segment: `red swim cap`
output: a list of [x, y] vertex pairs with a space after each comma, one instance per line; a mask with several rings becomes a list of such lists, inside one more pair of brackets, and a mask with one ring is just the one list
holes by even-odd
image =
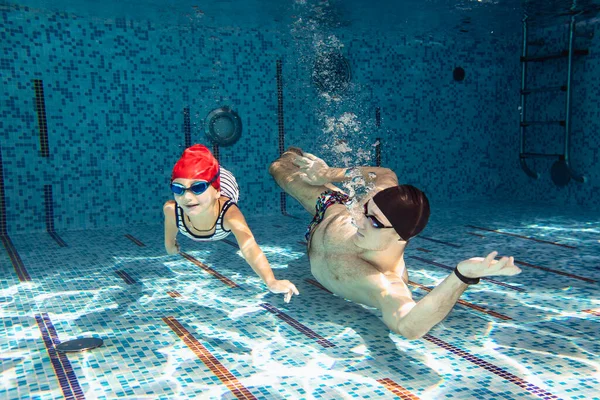
[[[173, 169], [171, 181], [178, 178], [203, 180], [207, 182], [214, 178], [219, 171], [219, 164], [207, 147], [200, 144], [196, 144], [184, 150], [182, 157], [176, 163]], [[220, 190], [220, 176], [211, 184], [216, 190]]]

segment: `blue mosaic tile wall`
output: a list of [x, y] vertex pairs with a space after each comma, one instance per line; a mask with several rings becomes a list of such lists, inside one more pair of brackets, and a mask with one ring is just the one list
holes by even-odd
[[[374, 166], [376, 138], [381, 138], [382, 165], [394, 169], [402, 183], [410, 183], [423, 189], [434, 203], [498, 196], [497, 189], [505, 178], [502, 172], [511, 161], [518, 160], [518, 152], [509, 153], [507, 147], [518, 139], [518, 122], [508, 109], [511, 103], [518, 107], [520, 22], [518, 18], [513, 18], [502, 34], [478, 24], [479, 34], [454, 27], [450, 30], [439, 27], [414, 26], [415, 22], [408, 17], [406, 25], [398, 24], [385, 31], [372, 27], [356, 29], [354, 25], [321, 26], [302, 36], [303, 28], [318, 25], [309, 9], [303, 14], [299, 12], [294, 27], [300, 32], [294, 38], [295, 52], [300, 55], [285, 66], [294, 73], [293, 87], [287, 99], [286, 116], [294, 124], [286, 129], [286, 141], [297, 144], [324, 157], [331, 165], [344, 166], [365, 162]], [[297, 77], [310, 76], [316, 54], [336, 51], [346, 56], [352, 69], [352, 83], [347, 91], [337, 96], [319, 93], [315, 86]], [[465, 81], [454, 81], [453, 70], [461, 66], [466, 72]], [[344, 153], [340, 141], [345, 141], [353, 153]], [[381, 115], [381, 126], [376, 125], [377, 107]], [[307, 118], [306, 109], [312, 109], [313, 113]]]
[[[242, 138], [234, 146], [219, 148], [220, 162], [237, 176], [242, 192], [242, 209], [259, 215], [279, 212], [279, 190], [268, 175], [267, 166], [279, 153], [276, 64], [282, 59], [285, 146], [296, 145], [322, 156], [332, 165], [375, 164], [375, 139], [382, 138], [382, 165], [395, 169], [401, 181], [422, 187], [434, 202], [491, 197], [597, 205], [597, 152], [592, 145], [599, 118], [591, 105], [597, 98], [597, 88], [575, 96], [591, 106], [579, 109], [574, 128], [591, 134], [573, 146], [573, 165], [592, 171], [589, 185], [555, 189], [547, 175], [532, 186], [518, 165], [518, 101], [520, 36], [518, 19], [509, 22], [512, 34], [480, 36], [458, 32], [426, 33], [416, 24], [388, 30], [353, 26], [338, 15], [339, 21], [322, 16], [326, 4], [337, 4], [296, 1], [276, 23], [236, 25], [227, 13], [206, 16], [198, 6], [189, 6], [189, 13], [166, 21], [144, 12], [134, 19], [117, 12], [112, 19], [106, 10], [94, 16], [3, 3], [0, 7], [2, 21], [0, 70], [3, 83], [0, 122], [7, 232], [12, 233], [52, 230], [72, 230], [162, 222], [161, 204], [170, 197], [167, 185], [171, 168], [185, 146], [186, 128], [192, 143], [207, 143], [202, 120], [214, 108], [229, 104], [241, 115], [244, 127]], [[339, 97], [322, 95], [311, 82], [311, 70], [317, 53], [336, 49], [348, 59], [353, 74], [349, 90]], [[593, 82], [595, 58], [590, 56], [579, 79]], [[467, 71], [465, 81], [453, 82], [452, 70], [459, 65]], [[381, 126], [375, 126], [375, 108], [381, 109]], [[287, 201], [288, 211], [301, 210], [295, 202]], [[52, 197], [42, 195], [46, 185], [51, 185]], [[577, 147], [587, 146], [591, 149], [578, 153]], [[52, 225], [46, 222], [47, 215], [53, 216]]]
[[[185, 146], [185, 113], [188, 108], [191, 141], [210, 145], [204, 135], [203, 120], [211, 109], [229, 104], [243, 116], [244, 134], [236, 146], [219, 150], [221, 163], [238, 176], [243, 193], [243, 209], [256, 209], [259, 214], [271, 211], [269, 201], [278, 191], [266, 172], [268, 163], [277, 157], [276, 80], [276, 61], [280, 54], [272, 40], [259, 30], [242, 30], [235, 28], [206, 28], [200, 32], [195, 24], [172, 26], [142, 20], [93, 18], [14, 5], [2, 5], [2, 54], [3, 105], [0, 117], [8, 231], [13, 232], [39, 231], [46, 229], [44, 185], [53, 185], [54, 230], [67, 230], [154, 223], [162, 223], [162, 203], [171, 197], [168, 185], [171, 169]], [[47, 125], [47, 156], [42, 152], [41, 123]], [[40, 100], [44, 105], [42, 118], [39, 104]], [[43, 96], [36, 89], [43, 85]]]

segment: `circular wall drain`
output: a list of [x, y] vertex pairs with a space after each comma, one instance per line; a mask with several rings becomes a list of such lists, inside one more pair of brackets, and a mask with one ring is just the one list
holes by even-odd
[[240, 138], [242, 131], [242, 123], [238, 114], [227, 106], [225, 106], [213, 110], [208, 114], [205, 120], [205, 134], [212, 142], [222, 146], [229, 146], [235, 143]]

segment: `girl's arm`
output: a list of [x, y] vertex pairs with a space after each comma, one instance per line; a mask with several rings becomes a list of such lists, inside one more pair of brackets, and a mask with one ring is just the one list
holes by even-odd
[[167, 253], [171, 255], [179, 253], [180, 248], [177, 242], [176, 238], [178, 231], [176, 222], [175, 217], [175, 203], [172, 199], [164, 203], [163, 210], [165, 218], [164, 224], [165, 230], [165, 246]]
[[273, 293], [285, 293], [285, 301], [289, 302], [293, 294], [299, 295], [299, 293], [295, 286], [289, 281], [276, 279], [266, 257], [258, 245], [242, 213], [237, 206], [232, 206], [227, 211], [224, 217], [224, 229], [231, 230], [236, 238], [239, 247], [246, 261]]

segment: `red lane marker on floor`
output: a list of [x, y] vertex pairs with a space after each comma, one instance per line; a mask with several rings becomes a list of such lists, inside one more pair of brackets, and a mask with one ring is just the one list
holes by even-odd
[[213, 269], [207, 266], [192, 256], [186, 253], [182, 252], [179, 254], [185, 258], [201, 268], [202, 269], [215, 277], [225, 284], [233, 288], [240, 287], [236, 283], [231, 280]]
[[230, 391], [234, 394], [237, 399], [257, 399], [221, 362], [205, 347], [178, 321], [173, 316], [161, 318], [211, 371], [214, 375], [218, 377], [221, 382], [227, 386]]
[[395, 395], [399, 397], [403, 400], [420, 400], [419, 397], [411, 393], [406, 389], [397, 383], [392, 380], [388, 378], [384, 378], [382, 379], [378, 379], [377, 382], [381, 383], [384, 387]]

